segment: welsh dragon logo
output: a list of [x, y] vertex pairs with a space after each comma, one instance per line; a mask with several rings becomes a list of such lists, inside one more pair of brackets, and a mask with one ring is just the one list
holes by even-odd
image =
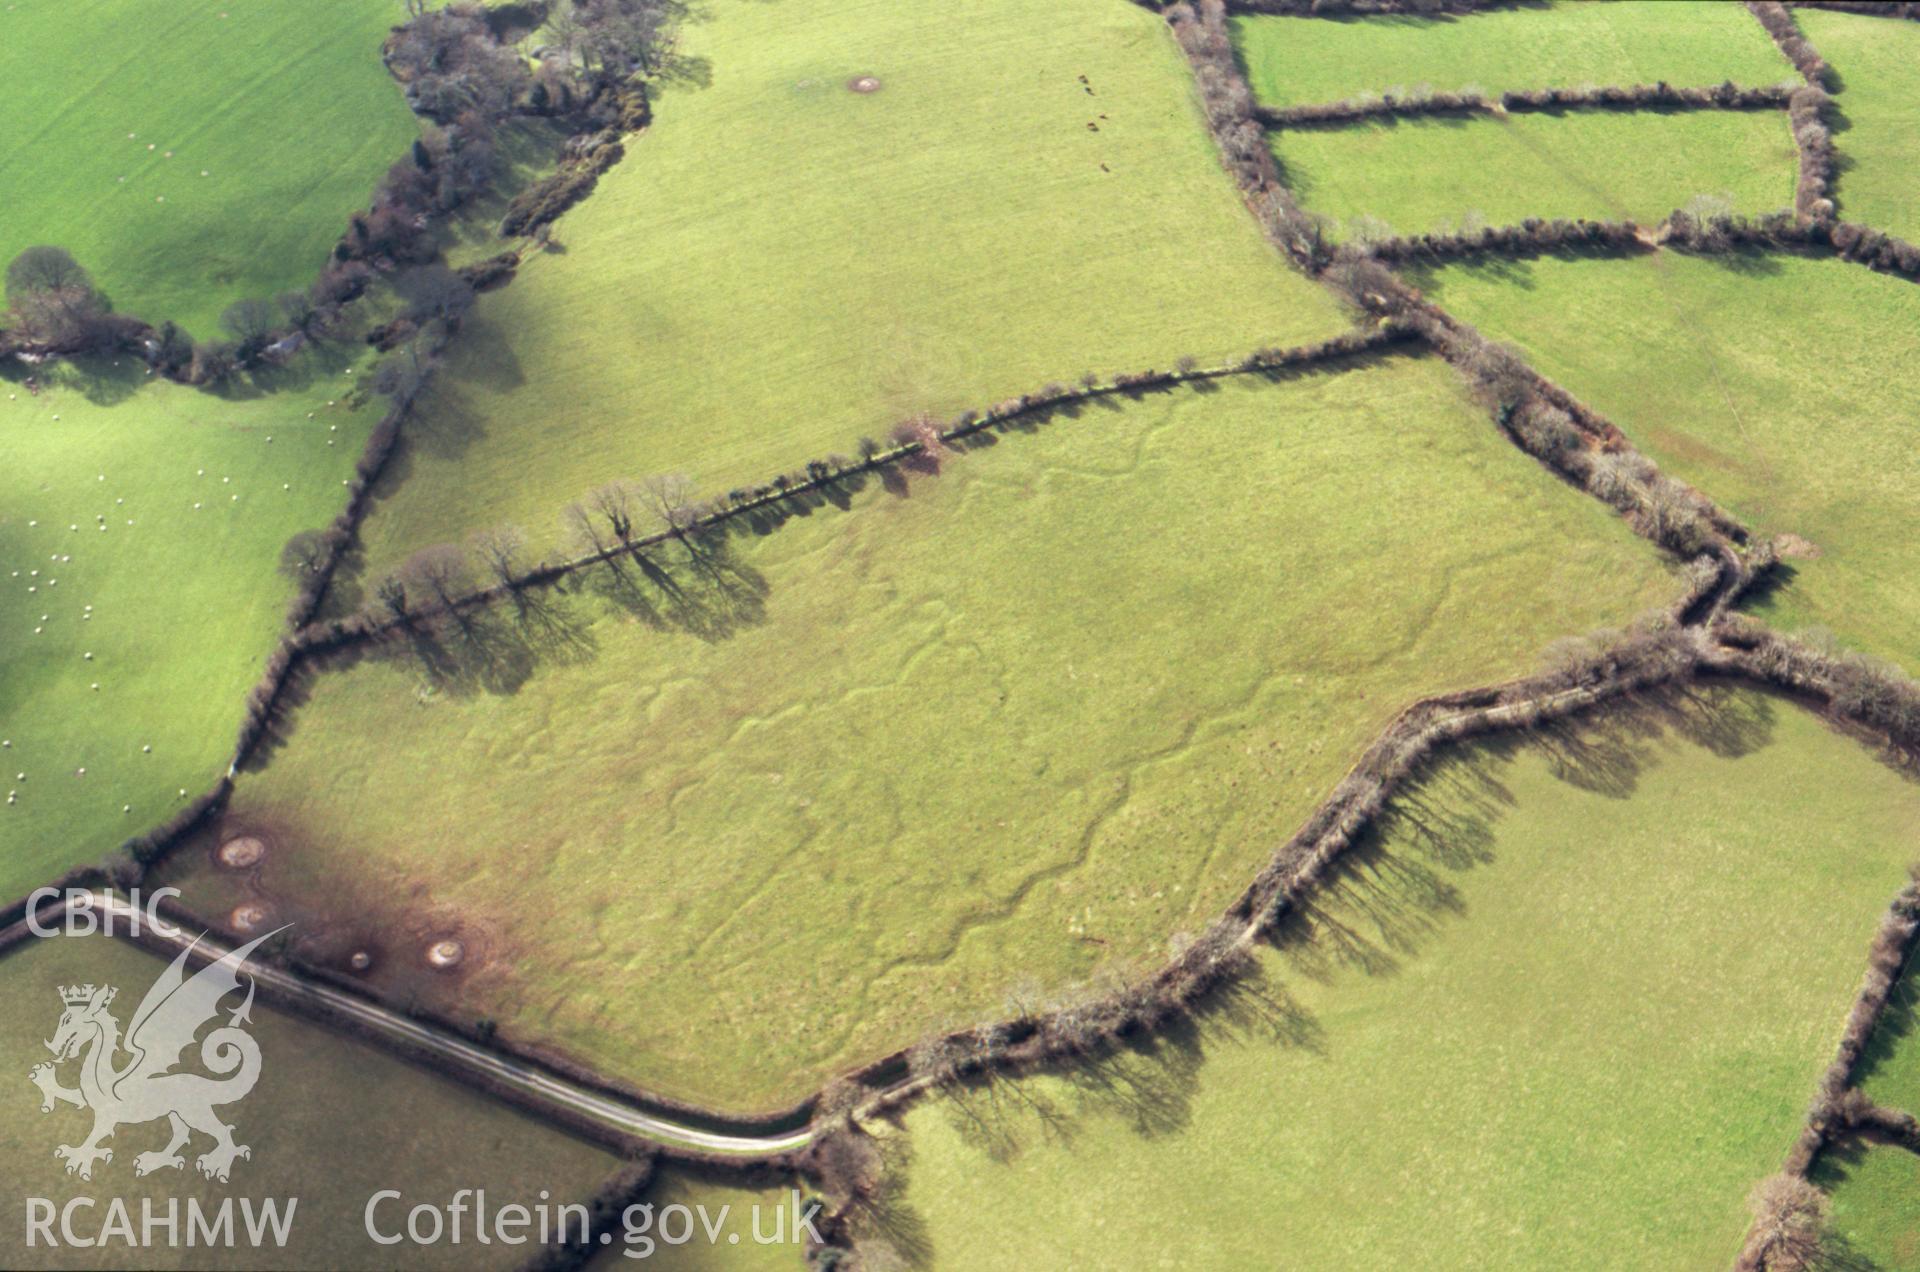
[[[251, 1149], [233, 1139], [233, 1128], [213, 1112], [246, 1096], [256, 1084], [262, 1067], [258, 1044], [241, 1026], [249, 1022], [254, 990], [253, 977], [245, 977], [245, 1000], [199, 1042], [200, 1064], [214, 1076], [174, 1071], [204, 1025], [218, 1016], [221, 1000], [241, 988], [241, 968], [248, 956], [271, 932], [227, 953], [189, 977], [185, 967], [193, 948], [184, 949], [147, 992], [122, 1037], [119, 1021], [108, 1011], [118, 990], [108, 986], [80, 985], [60, 989], [65, 1009], [48, 1047], [55, 1059], [32, 1067], [28, 1076], [43, 1094], [42, 1113], [64, 1103], [94, 1111], [93, 1132], [81, 1144], [57, 1146], [53, 1154], [66, 1162], [66, 1172], [90, 1180], [96, 1161], [112, 1162], [113, 1150], [101, 1145], [121, 1127], [166, 1118], [171, 1136], [164, 1149], [139, 1153], [134, 1160], [136, 1176], [185, 1166], [181, 1152], [196, 1131], [213, 1138], [213, 1146], [195, 1159], [200, 1173], [226, 1183], [235, 1159], [251, 1157]], [[80, 1063], [77, 1088], [62, 1086], [56, 1067], [76, 1058]]]

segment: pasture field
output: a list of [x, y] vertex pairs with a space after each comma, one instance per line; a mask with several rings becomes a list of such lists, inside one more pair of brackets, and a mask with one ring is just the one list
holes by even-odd
[[1350, 21], [1248, 14], [1233, 19], [1236, 44], [1256, 98], [1269, 105], [1288, 106], [1340, 100], [1362, 94], [1428, 88], [1445, 92], [1475, 86], [1489, 93], [1535, 88], [1667, 82], [1681, 86], [1711, 85], [1730, 79], [1747, 87], [1799, 80], [1761, 27], [1739, 5], [1707, 0], [1623, 0], [1617, 3], [1557, 0], [1546, 10], [1536, 5], [1497, 9], [1462, 18], [1369, 17]]
[[98, 860], [123, 840], [162, 822], [224, 773], [249, 689], [274, 643], [294, 584], [276, 573], [282, 547], [292, 534], [330, 522], [380, 403], [350, 409], [354, 366], [311, 352], [277, 393], [226, 399], [146, 378], [132, 358], [82, 374], [65, 367], [36, 394], [18, 379], [0, 379], [0, 590], [0, 785], [15, 801], [0, 805], [0, 896], [16, 898], [69, 867]]
[[1826, 626], [1848, 642], [1920, 671], [1920, 547], [1911, 529], [1920, 515], [1920, 452], [1913, 447], [1908, 372], [1920, 355], [1920, 287], [1837, 260], [1791, 256], [1708, 258], [1662, 252], [1629, 259], [1552, 259], [1447, 268], [1418, 278], [1438, 302], [1494, 339], [1514, 341], [1543, 373], [1610, 418], [1668, 471], [1696, 485], [1763, 533], [1801, 536], [1786, 584], [1757, 608], [1785, 629]]
[[306, 286], [389, 165], [402, 156], [418, 128], [380, 59], [381, 42], [402, 13], [390, 0], [333, 0], [321, 5], [236, 3], [232, 0], [176, 0], [160, 8], [130, 0], [79, 0], [75, 3], [19, 3], [0, 14], [0, 81], [8, 84], [11, 107], [0, 116], [0, 186], [9, 196], [0, 224], [0, 262], [33, 244], [50, 243], [67, 248], [120, 310], [157, 324], [170, 318], [204, 340], [221, 337], [217, 317], [233, 300]]
[[[1328, 294], [1285, 267], [1239, 201], [1199, 117], [1186, 64], [1156, 15], [1112, 0], [986, 0], [954, 10], [871, 0], [722, 1], [683, 33], [684, 52], [710, 66], [711, 86], [667, 86], [657, 98], [654, 124], [554, 232], [565, 253], [535, 255], [511, 287], [483, 298], [415, 430], [391, 490], [363, 531], [374, 573], [417, 549], [504, 520], [520, 523], [543, 549], [558, 538], [564, 506], [612, 477], [685, 472], [709, 495], [760, 482], [887, 432], [916, 411], [950, 414], [1091, 372], [1106, 374], [1328, 337], [1347, 325]], [[871, 94], [848, 90], [861, 75], [880, 80]]]
[[[1367, 741], [1412, 698], [1516, 675], [1555, 637], [1622, 622], [1678, 594], [1672, 570], [1604, 508], [1567, 490], [1492, 430], [1438, 361], [1396, 354], [1367, 368], [1111, 403], [1008, 436], [888, 492], [877, 483], [762, 535], [743, 533], [690, 561], [678, 545], [654, 554], [671, 587], [601, 568], [438, 646], [320, 673], [264, 770], [243, 776], [220, 834], [258, 833], [270, 846], [256, 876], [221, 874], [191, 848], [174, 858], [200, 914], [258, 900], [317, 932], [388, 946], [463, 931], [475, 953], [450, 1007], [672, 1095], [739, 1110], [780, 1105], [933, 1025], [995, 1012], [1016, 980], [1060, 984], [1160, 960], [1169, 934], [1209, 921], [1337, 780]], [[386, 989], [433, 999], [396, 948]]]
[[[464, 1244], [379, 1246], [366, 1237], [362, 1211], [375, 1191], [398, 1188], [405, 1204], [384, 1203], [375, 1214], [384, 1234], [403, 1228], [407, 1208], [424, 1200], [443, 1207], [459, 1188], [486, 1188], [490, 1206], [538, 1205], [544, 1189], [556, 1202], [586, 1197], [617, 1164], [607, 1153], [512, 1112], [502, 1104], [256, 1001], [249, 1030], [261, 1049], [261, 1078], [248, 1096], [218, 1110], [253, 1155], [235, 1163], [230, 1184], [207, 1181], [192, 1166], [136, 1177], [133, 1160], [138, 1152], [165, 1146], [164, 1122], [123, 1126], [113, 1136], [114, 1160], [97, 1165], [91, 1182], [64, 1174], [53, 1146], [81, 1142], [91, 1117], [67, 1105], [42, 1115], [39, 1095], [23, 1076], [61, 1016], [60, 985], [89, 983], [118, 986], [113, 1012], [124, 1026], [167, 962], [112, 938], [78, 936], [33, 940], [0, 959], [0, 1036], [19, 1073], [0, 1119], [0, 1152], [8, 1160], [8, 1184], [61, 1206], [74, 1197], [96, 1197], [96, 1208], [80, 1212], [77, 1227], [104, 1222], [110, 1197], [124, 1199], [137, 1226], [143, 1199], [151, 1199], [163, 1215], [168, 1198], [178, 1199], [183, 1235], [189, 1198], [213, 1209], [226, 1197], [297, 1199], [287, 1246], [179, 1249], [172, 1257], [181, 1266], [246, 1269], [341, 1267], [514, 1268], [531, 1247], [477, 1246], [469, 1226]], [[24, 1248], [24, 1236], [9, 1235], [9, 1266], [39, 1268], [141, 1268], [155, 1266], [155, 1252], [115, 1243], [92, 1249]], [[196, 1135], [189, 1153], [204, 1152], [209, 1141]], [[77, 1069], [69, 1063], [61, 1075], [71, 1085]]]
[[1861, 14], [1799, 9], [1794, 18], [1836, 73], [1839, 167], [1834, 193], [1844, 219], [1864, 223], [1913, 242], [1920, 239], [1920, 127], [1920, 70], [1920, 27]]
[[1840, 1248], [1845, 1258], [1835, 1259], [1830, 1266], [1868, 1272], [1914, 1272], [1920, 1268], [1920, 1212], [1913, 1203], [1920, 1194], [1920, 1156], [1892, 1146], [1859, 1146], [1842, 1151], [1829, 1150], [1817, 1161], [1810, 1178], [1833, 1198], [1830, 1232], [1843, 1239]]
[[1728, 1267], [1747, 1227], [1746, 1195], [1791, 1146], [1850, 1003], [1867, 939], [1916, 854], [1920, 788], [1786, 701], [1746, 691], [1693, 689], [1653, 706], [1465, 751], [1444, 760], [1393, 804], [1387, 820], [1265, 959], [1266, 984], [1202, 1018], [1194, 1032], [1072, 1072], [921, 1105], [907, 1116], [911, 1162], [893, 1230], [915, 1233], [930, 1266]]
[[1735, 211], [1757, 215], [1792, 205], [1797, 153], [1783, 113], [1771, 111], [1618, 112], [1573, 111], [1558, 115], [1523, 113], [1505, 119], [1437, 117], [1362, 123], [1336, 128], [1285, 129], [1272, 133], [1271, 144], [1303, 208], [1332, 218], [1337, 237], [1350, 238], [1365, 224], [1383, 222], [1396, 234], [1416, 234], [1459, 225], [1472, 213], [1495, 225], [1516, 224], [1531, 217], [1630, 220], [1651, 224], [1700, 195], [1726, 200]]

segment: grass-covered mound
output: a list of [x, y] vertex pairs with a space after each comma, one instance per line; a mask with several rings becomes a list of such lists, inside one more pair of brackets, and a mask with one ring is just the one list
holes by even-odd
[[1349, 238], [1368, 229], [1408, 235], [1429, 232], [1476, 217], [1492, 225], [1516, 224], [1529, 218], [1635, 220], [1650, 224], [1703, 195], [1733, 211], [1756, 215], [1792, 205], [1797, 156], [1783, 113], [1768, 111], [1627, 112], [1575, 111], [1562, 115], [1518, 114], [1505, 119], [1431, 117], [1277, 132], [1272, 146], [1303, 208], [1332, 218], [1339, 237]]
[[273, 394], [226, 399], [147, 378], [133, 359], [57, 371], [37, 394], [17, 378], [0, 381], [0, 634], [0, 785], [14, 800], [0, 805], [0, 897], [17, 897], [68, 867], [97, 860], [127, 837], [154, 827], [213, 784], [228, 765], [245, 697], [276, 637], [295, 584], [278, 570], [288, 538], [331, 521], [380, 402], [349, 409], [357, 376], [322, 354], [308, 354]]
[[205, 340], [222, 336], [216, 320], [225, 306], [242, 297], [266, 297], [311, 283], [346, 224], [418, 130], [381, 61], [381, 41], [403, 12], [389, 0], [330, 0], [323, 4], [253, 4], [224, 0], [174, 0], [162, 6], [128, 0], [82, 0], [78, 3], [19, 3], [0, 14], [0, 81], [8, 85], [8, 108], [0, 114], [0, 184], [8, 201], [0, 225], [0, 262], [33, 244], [53, 243], [70, 250], [120, 311], [157, 323], [172, 319]]
[[1729, 79], [1744, 85], [1766, 85], [1795, 78], [1761, 27], [1738, 5], [1709, 0], [1627, 0], [1617, 3], [1557, 0], [1548, 8], [1538, 5], [1503, 7], [1467, 17], [1373, 17], [1343, 20], [1247, 15], [1234, 19], [1236, 42], [1256, 96], [1265, 104], [1285, 106], [1334, 101], [1370, 92], [1479, 88], [1492, 94], [1510, 90], [1667, 82], [1684, 87], [1716, 84]]
[[1104, 404], [951, 461], [941, 476], [897, 475], [763, 536], [745, 532], [696, 566], [672, 543], [653, 554], [671, 586], [598, 567], [566, 595], [505, 604], [474, 632], [319, 675], [263, 772], [243, 775], [223, 833], [259, 833], [271, 846], [257, 878], [204, 872], [184, 885], [205, 914], [261, 897], [316, 931], [332, 927], [386, 944], [392, 992], [436, 994], [405, 980], [412, 942], [440, 929], [474, 932], [467, 984], [439, 1000], [677, 1095], [741, 1108], [778, 1104], [936, 1024], [995, 1010], [1014, 981], [1061, 982], [1160, 960], [1172, 932], [1200, 927], [1229, 902], [1395, 712], [1417, 696], [1513, 676], [1555, 637], [1625, 620], [1677, 592], [1667, 567], [1600, 504], [1568, 491], [1487, 425], [1437, 360], [1399, 356], [1367, 369]]
[[1791, 534], [1785, 584], [1759, 607], [1782, 627], [1826, 626], [1851, 642], [1920, 672], [1920, 539], [1911, 532], [1920, 516], [1920, 451], [1913, 446], [1911, 372], [1920, 357], [1920, 287], [1843, 262], [1790, 256], [1691, 257], [1663, 252], [1630, 259], [1555, 259], [1450, 267], [1420, 280], [1440, 303], [1493, 338], [1519, 344], [1539, 369], [1611, 419], [1667, 470], [1696, 485], [1764, 534]]
[[1187, 65], [1155, 14], [1109, 0], [986, 0], [956, 8], [864, 0], [723, 1], [683, 32], [682, 50], [710, 73], [710, 85], [664, 87], [652, 126], [554, 232], [565, 253], [534, 255], [511, 288], [486, 297], [425, 412], [393, 493], [364, 529], [375, 572], [420, 547], [502, 520], [521, 523], [541, 547], [558, 538], [564, 505], [610, 477], [687, 472], [708, 496], [761, 481], [877, 437], [919, 410], [948, 415], [1047, 384], [1324, 338], [1346, 325], [1325, 292], [1286, 268], [1240, 203], [1198, 115]]
[[[459, 1189], [485, 1189], [491, 1214], [512, 1203], [534, 1206], [586, 1199], [617, 1164], [608, 1154], [520, 1115], [496, 1101], [255, 1001], [248, 1030], [261, 1050], [259, 1083], [242, 1099], [216, 1109], [252, 1155], [235, 1163], [227, 1184], [203, 1178], [192, 1162], [212, 1141], [196, 1133], [184, 1168], [135, 1175], [136, 1155], [166, 1146], [166, 1121], [122, 1125], [108, 1142], [114, 1159], [96, 1165], [91, 1182], [67, 1175], [53, 1147], [83, 1142], [92, 1116], [65, 1104], [46, 1114], [24, 1072], [41, 1059], [63, 1009], [60, 986], [109, 983], [119, 989], [111, 1009], [123, 1027], [169, 961], [98, 935], [32, 940], [0, 959], [0, 1042], [18, 1066], [17, 1088], [0, 1113], [0, 1151], [8, 1162], [8, 1185], [60, 1208], [76, 1197], [98, 1200], [73, 1212], [77, 1233], [97, 1232], [114, 1197], [127, 1205], [138, 1241], [144, 1200], [164, 1219], [170, 1199], [179, 1205], [178, 1248], [165, 1252], [166, 1231], [155, 1229], [158, 1248], [114, 1240], [92, 1248], [23, 1249], [24, 1229], [8, 1235], [10, 1266], [88, 1269], [155, 1267], [157, 1259], [206, 1270], [395, 1267], [468, 1269], [480, 1258], [510, 1267], [534, 1247], [476, 1246], [470, 1211], [459, 1244], [380, 1246], [366, 1237], [363, 1212], [377, 1190], [400, 1189], [404, 1201], [383, 1201], [376, 1216], [384, 1234], [404, 1229], [407, 1209], [423, 1201], [444, 1208]], [[210, 1218], [227, 1197], [235, 1200], [234, 1228], [244, 1233], [239, 1199], [296, 1201], [287, 1246], [186, 1246], [189, 1202], [197, 1201]], [[222, 1006], [221, 1021], [241, 1002], [237, 993]], [[186, 1066], [196, 1072], [197, 1047], [188, 1049]], [[76, 1069], [69, 1063], [60, 1076], [73, 1085]]]
[[1788, 702], [1747, 692], [1692, 690], [1655, 708], [1543, 733], [1525, 744], [1480, 745], [1443, 762], [1393, 805], [1382, 835], [1359, 852], [1266, 959], [1267, 983], [1154, 1050], [918, 1108], [910, 1117], [909, 1188], [889, 1230], [917, 1234], [931, 1266], [1727, 1267], [1745, 1234], [1747, 1194], [1792, 1145], [1859, 978], [1861, 953], [1913, 855], [1920, 789]]
[[1838, 126], [1834, 140], [1840, 156], [1835, 192], [1842, 216], [1914, 242], [1920, 239], [1920, 135], [1920, 26], [1861, 14], [1801, 9], [1793, 14], [1803, 32], [1832, 67], [1837, 104], [1827, 114]]

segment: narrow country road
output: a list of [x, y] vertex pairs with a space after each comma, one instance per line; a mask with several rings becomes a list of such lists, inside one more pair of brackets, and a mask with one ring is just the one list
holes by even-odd
[[[426, 1052], [447, 1068], [483, 1076], [517, 1090], [534, 1104], [566, 1110], [618, 1132], [666, 1146], [762, 1157], [802, 1147], [812, 1138], [808, 1129], [781, 1135], [760, 1137], [710, 1132], [650, 1113], [633, 1103], [568, 1080], [465, 1039], [447, 1030], [329, 987], [282, 968], [250, 962], [245, 967], [271, 1000], [349, 1017], [374, 1036]], [[88, 895], [96, 912], [116, 918], [115, 934], [145, 948], [164, 946], [175, 953], [192, 948], [192, 965], [206, 965], [231, 951], [232, 946], [211, 933], [198, 936], [172, 924], [156, 928], [136, 907], [117, 895], [96, 891]], [[57, 925], [61, 914], [82, 901], [65, 895], [40, 907], [35, 915], [42, 927]], [[123, 930], [137, 917], [142, 921], [141, 937], [131, 937]]]

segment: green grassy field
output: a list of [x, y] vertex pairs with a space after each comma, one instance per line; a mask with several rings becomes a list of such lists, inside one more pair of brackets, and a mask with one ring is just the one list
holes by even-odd
[[1862, 1272], [1913, 1272], [1920, 1267], [1920, 1210], [1916, 1209], [1915, 1198], [1920, 1195], [1920, 1157], [1895, 1147], [1854, 1147], [1843, 1154], [1827, 1153], [1817, 1162], [1811, 1178], [1832, 1196], [1831, 1232], [1839, 1237], [1838, 1250], [1853, 1261], [1834, 1260], [1830, 1265]]
[[1712, 259], [1665, 253], [1631, 259], [1554, 259], [1450, 269], [1419, 280], [1447, 308], [1491, 337], [1519, 343], [1541, 370], [1617, 423], [1647, 453], [1767, 534], [1799, 534], [1820, 554], [1790, 559], [1790, 582], [1759, 608], [1786, 629], [1825, 625], [1850, 642], [1920, 670], [1920, 544], [1909, 531], [1920, 511], [1920, 455], [1912, 445], [1907, 370], [1920, 355], [1920, 288], [1837, 261], [1790, 257]]
[[1914, 175], [1920, 163], [1920, 105], [1915, 99], [1916, 66], [1920, 64], [1920, 27], [1865, 15], [1800, 9], [1794, 15], [1802, 30], [1838, 74], [1838, 113], [1845, 125], [1834, 135], [1841, 159], [1835, 192], [1842, 216], [1910, 240], [1920, 240], [1920, 183]]
[[1747, 86], [1797, 80], [1762, 28], [1739, 5], [1699, 0], [1626, 0], [1616, 3], [1557, 0], [1548, 12], [1534, 6], [1495, 10], [1465, 18], [1370, 17], [1356, 21], [1252, 15], [1234, 18], [1236, 43], [1258, 100], [1281, 106], [1340, 100], [1366, 92], [1477, 87], [1487, 92], [1550, 87], [1666, 82], [1686, 86], [1714, 84], [1729, 79]]
[[[887, 2], [723, 0], [684, 33], [683, 49], [710, 67], [711, 86], [665, 88], [652, 127], [555, 232], [566, 252], [534, 257], [511, 288], [484, 298], [398, 471], [407, 475], [364, 529], [373, 568], [501, 519], [522, 523], [542, 545], [556, 537], [565, 504], [614, 476], [685, 471], [710, 495], [762, 481], [875, 436], [921, 409], [948, 414], [1092, 372], [1111, 373], [1329, 336], [1346, 325], [1325, 293], [1284, 266], [1240, 203], [1197, 114], [1185, 62], [1155, 15], [1111, 0], [988, 0], [955, 11]], [[871, 95], [847, 90], [861, 74], [883, 82]]]
[[17, 379], [0, 379], [0, 421], [7, 463], [0, 467], [0, 589], [0, 784], [16, 801], [0, 805], [0, 896], [16, 898], [70, 866], [97, 860], [121, 841], [166, 819], [185, 802], [178, 792], [200, 795], [225, 771], [244, 702], [279, 629], [293, 583], [276, 574], [282, 544], [297, 531], [325, 526], [343, 501], [343, 487], [379, 405], [348, 410], [349, 368], [310, 353], [281, 393], [230, 400], [144, 378], [132, 360], [87, 379], [65, 368], [37, 395]]
[[1756, 214], [1792, 206], [1797, 154], [1783, 114], [1775, 112], [1677, 112], [1664, 114], [1587, 111], [1561, 115], [1519, 114], [1503, 120], [1430, 118], [1275, 132], [1271, 145], [1303, 207], [1334, 219], [1338, 236], [1353, 237], [1360, 217], [1383, 221], [1397, 234], [1415, 234], [1460, 224], [1470, 212], [1495, 225], [1514, 224], [1531, 217], [1655, 221], [1699, 195], [1727, 199], [1735, 211]]
[[33, 244], [54, 243], [70, 250], [119, 309], [156, 323], [172, 318], [201, 338], [218, 338], [217, 316], [232, 300], [306, 286], [389, 164], [401, 157], [417, 128], [380, 60], [381, 40], [403, 13], [389, 0], [337, 0], [318, 6], [242, 4], [226, 0], [178, 0], [161, 8], [129, 0], [80, 0], [76, 4], [22, 3], [0, 14], [0, 80], [8, 84], [12, 105], [0, 118], [0, 187], [8, 192], [7, 214], [0, 224], [0, 261]]
[[1698, 689], [1664, 709], [1548, 733], [1534, 743], [1479, 747], [1442, 765], [1395, 803], [1387, 825], [1268, 961], [1268, 983], [1184, 1037], [1072, 1074], [917, 1107], [907, 1118], [913, 1160], [893, 1228], [915, 1235], [928, 1266], [1727, 1267], [1746, 1229], [1745, 1195], [1790, 1147], [1851, 999], [1868, 936], [1915, 855], [1920, 789], [1784, 700]]
[[[671, 549], [681, 601], [639, 582], [623, 593], [599, 570], [582, 592], [432, 656], [452, 669], [438, 680], [411, 656], [322, 675], [266, 770], [242, 779], [226, 827], [259, 831], [277, 846], [256, 885], [313, 929], [358, 922], [374, 933], [469, 927], [493, 951], [452, 1005], [671, 1093], [739, 1108], [796, 1099], [834, 1069], [881, 1053], [933, 1023], [996, 1009], [1010, 982], [1028, 976], [1055, 984], [1160, 957], [1170, 933], [1199, 925], [1230, 900], [1392, 714], [1414, 697], [1518, 673], [1555, 636], [1622, 621], [1676, 593], [1668, 568], [1603, 507], [1564, 489], [1490, 428], [1437, 361], [1397, 357], [1371, 369], [1103, 406], [969, 455], [896, 497], [876, 487], [766, 535], [734, 540], [720, 590]], [[224, 913], [252, 884], [212, 875], [186, 884], [205, 913]]]
[[[556, 1203], [587, 1197], [617, 1163], [600, 1149], [569, 1139], [494, 1102], [340, 1036], [255, 1003], [250, 1031], [261, 1049], [261, 1076], [252, 1093], [218, 1111], [253, 1155], [235, 1164], [230, 1184], [207, 1181], [193, 1168], [135, 1176], [134, 1155], [166, 1144], [165, 1124], [128, 1125], [115, 1132], [113, 1161], [97, 1165], [91, 1182], [66, 1175], [52, 1148], [84, 1139], [91, 1119], [70, 1106], [42, 1115], [39, 1095], [23, 1077], [60, 1020], [60, 985], [108, 983], [120, 988], [113, 1010], [123, 1026], [166, 963], [119, 941], [97, 936], [34, 940], [0, 960], [0, 1009], [6, 1053], [20, 1074], [0, 1116], [0, 1145], [10, 1188], [63, 1205], [76, 1196], [96, 1198], [95, 1209], [78, 1213], [76, 1228], [103, 1223], [110, 1198], [124, 1199], [138, 1225], [142, 1199], [179, 1201], [183, 1226], [189, 1197], [213, 1208], [225, 1197], [297, 1199], [286, 1248], [178, 1249], [170, 1265], [200, 1268], [516, 1267], [530, 1247], [476, 1246], [469, 1226], [463, 1244], [379, 1246], [366, 1237], [362, 1211], [376, 1190], [399, 1189], [405, 1205], [385, 1202], [376, 1216], [386, 1234], [404, 1224], [406, 1207], [425, 1201], [444, 1206], [459, 1188], [486, 1188], [490, 1206], [537, 1205], [544, 1189]], [[112, 1244], [92, 1249], [26, 1249], [19, 1228], [5, 1239], [9, 1267], [143, 1268], [156, 1266], [154, 1251]], [[205, 1151], [208, 1141], [196, 1136], [191, 1152]], [[71, 1085], [76, 1069], [68, 1064], [62, 1078]]]

